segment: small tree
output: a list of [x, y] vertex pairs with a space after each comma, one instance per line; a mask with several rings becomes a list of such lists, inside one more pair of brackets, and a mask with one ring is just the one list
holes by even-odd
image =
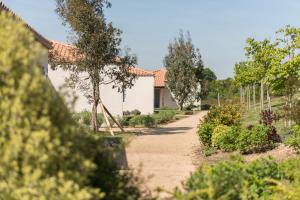
[[195, 74], [196, 69], [202, 68], [203, 64], [202, 65], [201, 55], [198, 49], [195, 49], [193, 44], [189, 33], [188, 33], [186, 39], [181, 31], [179, 37], [179, 38], [175, 38], [173, 42], [169, 44], [169, 51], [167, 56], [165, 56], [164, 63], [167, 70], [166, 78], [167, 86], [171, 91], [175, 100], [176, 100], [179, 106], [180, 110], [182, 110], [185, 104], [189, 103], [189, 101], [195, 100], [200, 91], [199, 83], [199, 78], [198, 80]]
[[[247, 39], [246, 54], [250, 60], [251, 62], [252, 60], [253, 65], [257, 67], [257, 71], [260, 72], [258, 76], [261, 83], [261, 110], [264, 110], [264, 86], [266, 82], [265, 78], [268, 71], [272, 66], [272, 64], [274, 61], [274, 53], [276, 53], [276, 48], [278, 44], [279, 43], [273, 43], [270, 41], [266, 39], [261, 41], [257, 41], [252, 38], [248, 38], [250, 39]], [[267, 91], [268, 109], [271, 109], [271, 105], [270, 92], [269, 84], [267, 82]]]
[[201, 85], [201, 89], [200, 98], [203, 99], [207, 98], [207, 97], [209, 93], [212, 89], [212, 87], [211, 87], [213, 82], [217, 80], [217, 76], [215, 74], [212, 70], [208, 68], [204, 68], [202, 78]]
[[[266, 75], [266, 79], [270, 84], [273, 90], [277, 92], [282, 92], [286, 97], [286, 106], [291, 114], [293, 102], [293, 98], [299, 87], [300, 69], [300, 52], [299, 54], [300, 46], [300, 29], [288, 26], [284, 27], [286, 28], [280, 29], [277, 33], [281, 35], [278, 39], [280, 46], [276, 49], [276, 53], [273, 54], [273, 58], [272, 62], [273, 64], [271, 68]], [[291, 125], [291, 121], [289, 121], [289, 126]]]
[[57, 0], [57, 12], [63, 20], [63, 24], [67, 25], [71, 28], [73, 35], [73, 42], [76, 48], [73, 53], [73, 59], [70, 60], [52, 59], [52, 63], [55, 67], [60, 66], [71, 72], [71, 81], [80, 89], [85, 92], [85, 96], [93, 103], [92, 116], [92, 125], [94, 131], [98, 131], [97, 109], [100, 102], [101, 104], [100, 93], [100, 84], [113, 84], [113, 88], [118, 88], [119, 92], [124, 92], [126, 88], [131, 87], [133, 84], [134, 75], [129, 72], [131, 67], [136, 64], [136, 57], [130, 56], [127, 52], [122, 58], [120, 55], [121, 51], [119, 47], [121, 42], [121, 31], [113, 26], [112, 23], [107, 23], [104, 13], [104, 8], [108, 8], [112, 5], [106, 0]]

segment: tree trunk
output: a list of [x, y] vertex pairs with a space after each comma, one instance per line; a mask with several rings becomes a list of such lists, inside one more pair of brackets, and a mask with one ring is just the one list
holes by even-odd
[[248, 95], [248, 108], [250, 111], [251, 105], [251, 92], [249, 84], [247, 87], [248, 93], [247, 91]]
[[100, 94], [99, 83], [95, 82], [93, 84], [93, 100], [92, 117], [92, 124], [93, 132], [97, 132], [99, 130], [99, 126], [97, 118], [97, 110], [100, 98]]
[[242, 106], [243, 102], [243, 96], [242, 95], [243, 91], [243, 87], [241, 85], [240, 88], [240, 103]]
[[289, 117], [288, 124], [288, 128], [291, 128], [291, 124], [292, 124], [291, 120], [292, 116], [292, 96], [290, 93], [288, 97], [289, 105]]
[[179, 106], [180, 111], [183, 111], [183, 104], [185, 103], [181, 102], [180, 101]]
[[253, 103], [254, 109], [256, 112], [256, 87], [254, 82], [253, 87]]
[[260, 110], [263, 111], [264, 109], [264, 84], [262, 79], [261, 81], [261, 87], [260, 102]]
[[270, 110], [272, 110], [271, 101], [270, 92], [269, 91], [269, 87], [267, 87], [267, 94], [268, 108]]
[[243, 86], [242, 91], [243, 104], [245, 104], [245, 88]]
[[218, 91], [218, 106], [220, 107], [221, 106], [220, 101], [220, 95]]

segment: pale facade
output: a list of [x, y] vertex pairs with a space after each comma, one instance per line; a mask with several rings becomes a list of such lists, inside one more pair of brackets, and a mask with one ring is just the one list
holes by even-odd
[[[124, 94], [119, 92], [116, 88], [112, 89], [112, 84], [105, 85], [101, 85], [100, 90], [100, 96], [103, 103], [111, 113], [112, 115], [117, 116], [122, 116], [124, 111], [131, 111], [137, 109], [143, 114], [152, 114], [154, 111], [154, 107], [153, 103], [154, 97], [154, 76], [149, 74], [145, 75], [137, 75], [137, 78], [135, 79], [133, 87], [126, 90]], [[66, 80], [69, 76], [69, 72], [65, 71], [60, 68], [54, 70], [49, 66], [48, 72], [48, 76], [54, 87], [59, 91], [64, 85]], [[75, 112], [85, 111], [83, 110], [92, 111], [92, 105], [84, 95], [83, 91], [82, 91], [77, 88], [68, 88], [67, 90], [74, 93], [76, 97], [76, 101], [74, 109]], [[99, 105], [98, 111], [102, 112]]]

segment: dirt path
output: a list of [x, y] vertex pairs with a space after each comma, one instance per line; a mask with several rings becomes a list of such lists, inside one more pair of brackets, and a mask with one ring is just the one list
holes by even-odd
[[171, 190], [177, 186], [180, 186], [182, 181], [184, 181], [196, 167], [193, 163], [194, 156], [196, 151], [200, 146], [196, 131], [199, 120], [201, 118], [205, 115], [205, 111], [166, 125], [160, 128], [150, 129], [145, 129], [143, 135], [135, 137], [130, 143], [126, 150], [129, 167], [136, 170], [141, 167], [141, 175], [146, 178], [152, 177], [145, 184], [152, 190], [158, 187], [162, 187], [167, 190]]

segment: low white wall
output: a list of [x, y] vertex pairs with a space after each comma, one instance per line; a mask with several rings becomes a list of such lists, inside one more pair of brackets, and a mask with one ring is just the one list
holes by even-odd
[[145, 76], [143, 77], [138, 77], [135, 81], [135, 82], [134, 86], [130, 89], [126, 89], [125, 101], [123, 105], [123, 110], [126, 111], [131, 111], [135, 109], [138, 109], [143, 114], [152, 114], [154, 111], [154, 77], [152, 76]]

